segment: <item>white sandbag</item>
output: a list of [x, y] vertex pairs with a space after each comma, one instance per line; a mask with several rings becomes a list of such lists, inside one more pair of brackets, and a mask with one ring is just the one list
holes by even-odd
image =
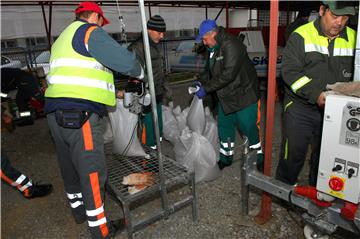
[[173, 144], [177, 141], [179, 136], [180, 136], [180, 131], [178, 127], [177, 121], [173, 113], [173, 105], [171, 101], [169, 104], [169, 106], [162, 106], [163, 129], [163, 136], [165, 139], [169, 141]]
[[213, 180], [220, 175], [220, 170], [217, 164], [216, 157], [216, 153], [213, 148], [213, 147], [205, 137], [201, 135], [196, 132], [192, 132], [187, 128], [183, 130], [178, 142], [175, 145], [174, 149], [176, 160], [190, 170], [195, 172], [195, 182], [208, 181]]
[[205, 129], [206, 122], [205, 119], [205, 113], [203, 105], [203, 100], [198, 98], [195, 94], [194, 96], [191, 105], [190, 104], [190, 109], [187, 116], [187, 124], [191, 130], [200, 134], [202, 136]]
[[180, 131], [184, 130], [187, 126], [187, 116], [190, 109], [191, 108], [187, 107], [185, 109], [178, 114], [175, 115], [175, 117], [177, 121], [178, 127], [180, 130]]
[[211, 144], [213, 146], [214, 150], [217, 154], [217, 162], [219, 159], [219, 155], [218, 153], [220, 148], [219, 141], [218, 131], [217, 122], [213, 117], [208, 107], [206, 107], [205, 110], [205, 114], [206, 124], [205, 129], [203, 135]]
[[114, 140], [113, 141], [113, 152], [127, 156], [145, 156], [146, 154], [137, 136], [138, 115], [133, 113], [129, 112], [129, 110], [124, 107], [122, 99], [117, 99], [116, 110], [113, 112], [109, 112], [109, 116], [111, 123]]
[[113, 134], [111, 124], [109, 117], [104, 117], [104, 120], [102, 121], [104, 129], [103, 138], [104, 138], [104, 142], [105, 144], [109, 143], [113, 141]]
[[[187, 160], [186, 155], [190, 148], [193, 143], [193, 138], [190, 130], [186, 127], [185, 129], [181, 131], [181, 135], [180, 136], [175, 143], [174, 146], [175, 157], [177, 161], [181, 164], [185, 166]], [[194, 170], [194, 168], [192, 167], [188, 167], [189, 169]]]
[[173, 113], [176, 117], [177, 116], [181, 114], [181, 109], [179, 105], [174, 108], [173, 109]]

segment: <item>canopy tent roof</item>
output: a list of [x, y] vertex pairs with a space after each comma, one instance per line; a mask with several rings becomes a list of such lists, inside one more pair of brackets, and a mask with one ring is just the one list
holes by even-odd
[[[226, 1], [188, 1], [145, 1], [146, 6], [169, 7], [181, 7], [218, 8], [224, 7]], [[2, 6], [17, 5], [52, 5], [54, 6], [58, 5], [62, 6], [67, 5], [75, 5], [82, 1], [64, 0], [41, 1], [27, 0], [2, 0], [1, 3]], [[279, 1], [279, 10], [286, 11], [296, 11], [306, 9], [317, 10], [321, 2], [322, 1]], [[270, 1], [227, 1], [228, 6], [230, 8], [242, 8], [253, 9], [268, 10], [270, 7]], [[118, 2], [120, 6], [138, 6], [138, 2], [136, 1], [119, 0]], [[107, 6], [116, 6], [116, 0], [104, 0], [102, 1], [97, 1], [100, 5]], [[355, 0], [354, 2], [354, 6], [357, 5]]]

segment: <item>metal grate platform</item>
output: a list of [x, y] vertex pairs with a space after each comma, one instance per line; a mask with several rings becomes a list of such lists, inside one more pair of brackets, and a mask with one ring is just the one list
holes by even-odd
[[[163, 161], [163, 175], [160, 175], [159, 165], [156, 151], [149, 148], [145, 148], [148, 157], [129, 157], [111, 153], [111, 147], [107, 144], [105, 152], [107, 152], [108, 182], [109, 191], [117, 198], [123, 209], [129, 238], [132, 238], [134, 232], [143, 228], [160, 219], [165, 218], [172, 213], [187, 206], [192, 206], [192, 211], [193, 221], [197, 218], [196, 208], [195, 183], [194, 173], [189, 171], [184, 167], [168, 157], [162, 155]], [[152, 196], [164, 190], [168, 192], [171, 188], [189, 186], [189, 195], [169, 205], [166, 194], [160, 194], [162, 206], [158, 211], [152, 214], [152, 216], [136, 221], [129, 207], [134, 203]], [[152, 172], [155, 180], [153, 185], [135, 194], [129, 194], [127, 185], [122, 185], [123, 177], [133, 173], [138, 173], [141, 172]], [[164, 179], [164, 188], [162, 188], [161, 179]]]

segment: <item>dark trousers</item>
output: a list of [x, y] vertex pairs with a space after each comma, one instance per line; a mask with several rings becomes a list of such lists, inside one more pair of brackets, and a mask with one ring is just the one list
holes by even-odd
[[32, 184], [31, 180], [26, 176], [17, 170], [17, 169], [13, 168], [9, 160], [7, 155], [3, 152], [1, 152], [1, 172], [0, 170], [1, 179], [10, 185], [17, 188], [24, 196], [29, 196], [30, 192], [30, 187], [31, 189]]
[[322, 129], [323, 111], [313, 106], [309, 106], [299, 103], [292, 103], [287, 105], [283, 117], [283, 138], [282, 149], [279, 162], [276, 173], [276, 178], [288, 184], [293, 185], [297, 183], [298, 176], [304, 164], [306, 157], [309, 144], [311, 148], [310, 170], [309, 177], [309, 185], [316, 186], [317, 176], [319, 161]]
[[87, 218], [89, 228], [93, 238], [108, 238], [109, 232], [109, 223], [106, 218], [104, 212], [104, 190], [107, 173], [105, 162], [104, 146], [103, 139], [103, 127], [101, 123], [101, 118], [96, 114], [92, 114], [91, 116], [80, 129], [74, 129], [64, 128], [58, 125], [55, 118], [55, 113], [49, 113], [47, 117], [52, 136], [55, 142], [59, 165], [63, 179], [65, 188], [72, 212], [77, 222], [80, 223], [82, 218]]

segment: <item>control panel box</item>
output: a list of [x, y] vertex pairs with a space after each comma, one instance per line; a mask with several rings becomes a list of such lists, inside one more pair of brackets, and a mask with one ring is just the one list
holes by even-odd
[[321, 149], [317, 185], [317, 190], [341, 199], [357, 204], [360, 200], [360, 150], [360, 98], [338, 95], [329, 95], [326, 99], [323, 125]]

